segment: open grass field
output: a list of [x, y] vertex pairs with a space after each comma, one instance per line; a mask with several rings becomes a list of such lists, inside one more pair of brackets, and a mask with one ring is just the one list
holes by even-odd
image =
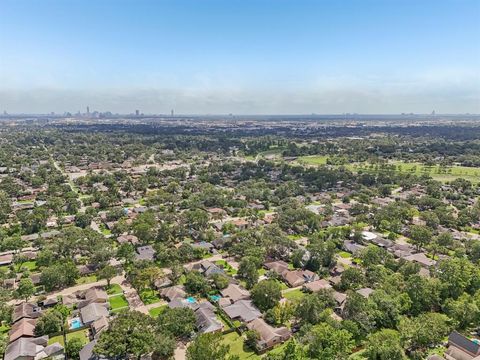
[[303, 156], [298, 158], [297, 161], [304, 164], [311, 165], [325, 165], [327, 162], [328, 156], [324, 155], [315, 155], [311, 156]]
[[[361, 171], [367, 172], [390, 171], [394, 171], [408, 173], [412, 173], [418, 175], [426, 174], [439, 181], [445, 182], [454, 180], [458, 178], [462, 178], [476, 183], [480, 181], [480, 168], [476, 167], [455, 166], [446, 167], [442, 167], [438, 165], [433, 166], [429, 166], [419, 163], [409, 163], [401, 161], [392, 161], [388, 163], [393, 167], [387, 169], [368, 163], [353, 163], [345, 165], [345, 167], [354, 172]], [[297, 161], [300, 163], [308, 165], [325, 165], [329, 156], [321, 155], [315, 155], [313, 156], [307, 156], [299, 157]]]

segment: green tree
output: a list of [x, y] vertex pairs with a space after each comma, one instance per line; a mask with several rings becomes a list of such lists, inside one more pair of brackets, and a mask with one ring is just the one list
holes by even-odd
[[368, 360], [404, 360], [406, 357], [401, 342], [400, 336], [397, 331], [390, 329], [383, 329], [368, 336], [366, 344], [365, 354]]
[[53, 309], [49, 309], [42, 314], [36, 323], [34, 331], [36, 336], [51, 335], [49, 334], [57, 333], [61, 331], [63, 326], [63, 317], [61, 313]]
[[15, 297], [20, 299], [24, 299], [26, 303], [36, 292], [35, 286], [30, 278], [22, 278], [19, 283], [17, 288], [15, 291]]
[[173, 355], [174, 347], [174, 342], [169, 335], [160, 332], [156, 323], [151, 317], [137, 311], [126, 311], [120, 313], [111, 321], [108, 329], [102, 332], [94, 349], [94, 354], [110, 357], [116, 357], [125, 358], [134, 357], [138, 359], [145, 355], [155, 352], [160, 352], [164, 357]]
[[110, 283], [113, 278], [117, 275], [117, 271], [114, 266], [109, 265], [107, 265], [105, 266], [99, 270], [97, 275], [99, 279], [105, 279], [107, 282], [107, 287], [110, 287]]
[[363, 273], [360, 269], [353, 267], [349, 267], [342, 273], [341, 280], [338, 286], [340, 290], [344, 291], [349, 290], [355, 290], [361, 288], [365, 282], [365, 277]]
[[247, 345], [250, 349], [255, 350], [256, 350], [257, 341], [261, 338], [260, 337], [259, 333], [255, 330], [249, 330], [245, 332], [245, 345]]
[[220, 290], [224, 289], [229, 286], [230, 280], [226, 275], [218, 273], [215, 273], [209, 277], [213, 282], [216, 288], [219, 290]]
[[229, 359], [228, 354], [230, 350], [229, 346], [222, 343], [222, 338], [220, 334], [214, 333], [205, 333], [199, 335], [191, 345], [187, 348], [187, 352], [186, 356], [187, 360], [225, 360]]
[[168, 308], [160, 314], [157, 319], [158, 326], [163, 333], [167, 333], [171, 335], [176, 338], [187, 338], [191, 335], [195, 328], [196, 321], [196, 317], [194, 311], [188, 308], [176, 308], [172, 309]]
[[258, 281], [259, 276], [257, 269], [257, 261], [251, 257], [247, 256], [247, 257], [243, 258], [239, 265], [237, 276], [241, 279], [245, 280], [247, 289], [251, 289]]
[[303, 334], [301, 341], [306, 347], [306, 353], [309, 359], [328, 360], [346, 359], [348, 354], [350, 353], [354, 346], [354, 342], [350, 333], [343, 329], [338, 329], [326, 323], [322, 323], [308, 329], [308, 333]]
[[195, 271], [192, 271], [186, 274], [186, 278], [184, 286], [188, 293], [195, 295], [197, 294], [206, 295], [210, 290], [210, 286], [207, 280], [199, 273]]
[[336, 304], [331, 291], [324, 290], [317, 293], [312, 294], [308, 294], [298, 301], [295, 311], [296, 317], [303, 323], [317, 324], [322, 320], [324, 315], [324, 311], [329, 308], [333, 308]]
[[480, 309], [475, 301], [474, 297], [464, 292], [457, 300], [452, 299], [448, 299], [445, 303], [444, 309], [446, 314], [454, 321], [458, 328], [463, 329], [473, 326], [480, 323]]
[[431, 242], [432, 238], [432, 232], [428, 227], [421, 225], [412, 225], [409, 229], [409, 235], [412, 242], [412, 243], [416, 245], [418, 249], [419, 249], [425, 246]]
[[67, 341], [65, 349], [65, 352], [69, 360], [70, 359], [75, 360], [79, 360], [80, 358], [80, 352], [84, 346], [84, 342], [79, 338], [71, 338], [73, 339]]
[[443, 296], [446, 298], [450, 297], [455, 299], [459, 297], [471, 284], [474, 267], [466, 258], [451, 258], [439, 261], [438, 265], [436, 269], [436, 274], [443, 284]]
[[423, 352], [428, 348], [439, 344], [442, 342], [444, 337], [451, 331], [450, 320], [446, 315], [435, 313], [425, 313], [413, 318], [403, 317], [400, 321], [398, 328], [402, 341], [410, 350]]
[[254, 303], [261, 311], [266, 311], [272, 308], [277, 305], [282, 296], [281, 293], [281, 286], [277, 281], [273, 280], [263, 280], [254, 286], [251, 292], [251, 296]]
[[423, 312], [427, 312], [435, 310], [440, 307], [440, 298], [442, 286], [439, 280], [434, 278], [426, 278], [420, 275], [414, 274], [407, 280], [405, 290], [412, 302], [411, 309], [411, 313], [414, 315], [418, 315]]

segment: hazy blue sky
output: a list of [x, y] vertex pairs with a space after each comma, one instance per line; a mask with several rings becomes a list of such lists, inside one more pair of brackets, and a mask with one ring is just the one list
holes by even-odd
[[480, 112], [480, 0], [472, 0], [236, 0], [0, 0], [0, 109], [12, 112], [83, 111], [87, 105], [100, 111], [129, 112], [139, 109], [146, 113], [168, 112], [173, 108], [179, 113], [339, 113], [348, 112], [369, 113], [436, 112], [449, 113]]

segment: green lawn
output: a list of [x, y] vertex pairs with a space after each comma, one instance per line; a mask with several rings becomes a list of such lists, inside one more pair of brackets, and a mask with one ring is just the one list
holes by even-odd
[[283, 295], [283, 297], [291, 301], [294, 301], [302, 298], [306, 295], [305, 294], [301, 289], [298, 289], [287, 292], [286, 291]]
[[243, 338], [239, 336], [236, 332], [232, 332], [223, 336], [223, 343], [230, 346], [230, 350], [229, 355], [237, 355], [242, 360], [246, 359], [251, 360], [258, 360], [262, 358], [256, 354], [251, 350], [245, 346], [244, 347], [244, 342]]
[[149, 310], [149, 313], [151, 317], [156, 318], [164, 311], [165, 311], [168, 306], [169, 305], [161, 305], [163, 306], [156, 307]]
[[95, 275], [91, 275], [89, 276], [83, 276], [78, 279], [77, 279], [76, 283], [77, 285], [84, 284], [92, 283], [97, 281], [97, 276]]
[[216, 260], [216, 265], [223, 267], [223, 268], [228, 275], [233, 276], [237, 274], [237, 270], [236, 270], [231, 266], [224, 260], [218, 260], [217, 262]]
[[111, 284], [109, 288], [106, 289], [108, 295], [122, 294], [124, 292], [119, 284]]
[[[87, 344], [89, 341], [88, 334], [88, 330], [84, 329], [69, 333], [66, 335], [67, 339], [67, 342], [73, 339], [74, 338], [78, 338], [82, 340], [83, 344]], [[62, 334], [57, 336], [51, 337], [48, 341], [49, 345], [57, 342], [61, 344], [63, 346], [65, 346]]]
[[278, 280], [277, 281], [280, 285], [281, 286], [281, 290], [285, 290], [290, 288], [282, 281]]
[[161, 300], [157, 291], [150, 289], [144, 289], [139, 295], [143, 303], [146, 305], [152, 304], [161, 301]]
[[[427, 174], [436, 180], [444, 182], [455, 180], [457, 178], [462, 178], [478, 183], [480, 178], [480, 168], [478, 167], [452, 166], [444, 167], [437, 165], [431, 166], [427, 166], [421, 163], [415, 162], [407, 162], [394, 160], [388, 163], [391, 167], [382, 167], [382, 165], [374, 165], [367, 162], [357, 163], [351, 163], [344, 166], [354, 172], [360, 171], [368, 172], [391, 171], [416, 174], [417, 175]], [[319, 155], [314, 155], [312, 156], [307, 156], [299, 157], [298, 161], [304, 164], [311, 165], [325, 165], [329, 156]]]
[[27, 261], [20, 265], [19, 263], [16, 267], [16, 271], [19, 272], [20, 272], [21, 268], [24, 268], [30, 271], [31, 272], [36, 270], [37, 268], [36, 261]]
[[128, 302], [123, 294], [120, 295], [117, 295], [109, 297], [108, 301], [109, 299], [110, 306], [112, 310], [116, 310], [121, 308], [128, 307]]
[[2, 334], [7, 333], [10, 329], [10, 327], [8, 325], [2, 324], [0, 326], [0, 334]]
[[303, 156], [298, 158], [298, 161], [305, 164], [310, 165], [325, 165], [327, 162], [328, 156], [324, 155], [315, 155], [311, 156]]
[[261, 276], [265, 275], [266, 273], [266, 269], [262, 268], [258, 269], [258, 275]]
[[345, 258], [351, 258], [352, 256], [353, 255], [349, 253], [344, 251], [341, 251], [338, 253], [340, 257]]

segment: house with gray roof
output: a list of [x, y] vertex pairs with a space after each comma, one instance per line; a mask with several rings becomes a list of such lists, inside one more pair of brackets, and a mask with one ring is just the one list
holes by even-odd
[[460, 360], [476, 360], [480, 359], [480, 344], [473, 341], [469, 339], [463, 335], [455, 331], [453, 331], [448, 338], [448, 348], [444, 355], [447, 359]]
[[156, 253], [152, 245], [147, 245], [145, 246], [137, 247], [135, 257], [135, 259], [139, 261], [144, 260], [153, 261]]
[[218, 320], [216, 315], [214, 311], [215, 307], [208, 302], [204, 302], [199, 304], [199, 308], [195, 311], [196, 319], [196, 324], [197, 330], [201, 333], [219, 332], [223, 330], [223, 324]]
[[58, 343], [48, 345], [48, 336], [41, 336], [43, 337], [31, 338], [20, 338], [8, 345], [5, 351], [4, 360], [25, 360], [46, 358], [48, 357], [54, 360], [64, 359], [64, 348]]
[[247, 323], [258, 318], [262, 315], [260, 311], [253, 305], [252, 301], [248, 300], [239, 300], [234, 303], [223, 308], [226, 314], [233, 320], [239, 320], [243, 322]]
[[109, 316], [108, 304], [104, 303], [92, 303], [80, 309], [80, 313], [82, 320], [83, 324], [88, 325], [92, 324], [95, 321], [99, 319], [104, 316], [107, 317]]

